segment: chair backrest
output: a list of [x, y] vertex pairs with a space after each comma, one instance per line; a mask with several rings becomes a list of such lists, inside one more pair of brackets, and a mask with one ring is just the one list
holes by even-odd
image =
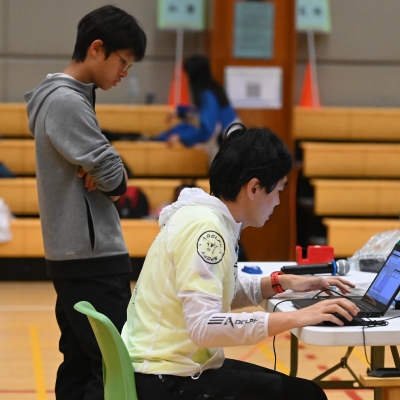
[[138, 400], [136, 390], [133, 366], [127, 349], [118, 331], [108, 317], [96, 311], [94, 307], [88, 302], [82, 301], [75, 304], [74, 308], [87, 316], [100, 348], [103, 358], [103, 372], [105, 400]]

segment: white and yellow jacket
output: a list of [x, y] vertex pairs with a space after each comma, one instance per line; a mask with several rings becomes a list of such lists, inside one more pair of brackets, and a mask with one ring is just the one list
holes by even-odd
[[176, 202], [162, 210], [160, 218], [161, 231], [151, 246], [128, 308], [128, 318], [121, 334], [130, 354], [135, 372], [154, 374], [169, 374], [183, 376], [195, 375], [207, 369], [220, 367], [224, 360], [223, 346], [248, 345], [256, 343], [268, 337], [268, 314], [263, 312], [245, 313], [232, 313], [231, 308], [255, 305], [262, 301], [260, 278], [255, 276], [237, 276], [237, 246], [242, 224], [235, 222], [227, 207], [217, 198], [210, 196], [200, 189], [184, 189]]

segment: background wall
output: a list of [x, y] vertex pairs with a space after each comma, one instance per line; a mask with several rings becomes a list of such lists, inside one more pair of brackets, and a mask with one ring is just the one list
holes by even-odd
[[[111, 91], [98, 93], [98, 101], [105, 103], [144, 103], [147, 92], [155, 93], [155, 103], [163, 103], [167, 101], [175, 54], [175, 33], [158, 30], [156, 26], [157, 0], [84, 0], [0, 0], [0, 102], [21, 102], [23, 93], [31, 89], [44, 79], [47, 73], [61, 71], [69, 62], [75, 41], [77, 23], [82, 16], [95, 8], [111, 2], [131, 13], [139, 20], [148, 36], [148, 49], [145, 59], [134, 67], [129, 77]], [[332, 32], [328, 35], [316, 35], [317, 70], [322, 105], [335, 106], [396, 107], [400, 106], [400, 15], [399, 0], [331, 0]], [[305, 34], [298, 34], [297, 82], [295, 102], [298, 101], [307, 54]], [[206, 38], [204, 33], [185, 33], [185, 54], [206, 53]]]
[[[328, 35], [316, 34], [317, 76], [320, 88], [321, 104], [327, 106], [395, 107], [400, 107], [400, 23], [400, 4], [398, 0], [387, 0], [383, 1], [369, 0], [331, 0], [332, 32]], [[298, 34], [298, 49], [296, 101], [298, 101], [307, 54], [306, 34]]]
[[[29, 91], [43, 80], [48, 73], [61, 72], [70, 61], [76, 38], [77, 24], [84, 15], [96, 8], [106, 4], [113, 4], [122, 8], [136, 17], [147, 34], [148, 44], [145, 59], [131, 69], [128, 77], [121, 82], [118, 87], [106, 92], [98, 91], [98, 102], [107, 103], [144, 103], [147, 92], [155, 93], [155, 103], [166, 103], [174, 66], [176, 33], [157, 30], [157, 0], [83, 0], [0, 0], [0, 102], [23, 102], [23, 92]], [[204, 52], [205, 34], [201, 33], [187, 32], [184, 38], [185, 55]]]

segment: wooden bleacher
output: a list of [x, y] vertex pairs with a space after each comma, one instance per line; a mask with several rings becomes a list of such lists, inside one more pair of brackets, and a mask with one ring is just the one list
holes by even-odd
[[208, 157], [204, 150], [195, 148], [187, 148], [182, 146], [174, 147], [170, 147], [164, 142], [140, 142], [119, 141], [111, 143], [123, 159], [125, 164], [132, 170], [135, 176], [180, 177], [204, 177], [208, 176], [209, 164]]
[[344, 177], [381, 178], [396, 178], [400, 177], [400, 144], [364, 143], [342, 143], [320, 142], [301, 142], [300, 145], [303, 150], [303, 174], [308, 177], [331, 177], [340, 178]]
[[336, 108], [323, 107], [317, 108], [305, 108], [297, 107], [295, 111], [294, 126], [294, 136], [303, 152], [303, 175], [309, 179], [314, 189], [314, 214], [323, 217], [322, 221], [327, 229], [327, 242], [335, 248], [335, 257], [348, 257], [365, 244], [374, 234], [388, 230], [399, 229], [400, 193], [400, 184], [396, 179], [400, 177], [400, 109]]
[[[5, 243], [0, 243], [0, 257], [44, 257], [44, 253], [40, 222], [39, 217], [33, 218], [20, 218], [12, 219], [10, 225], [12, 233], [12, 241]], [[11, 212], [15, 215], [39, 215], [39, 209], [35, 178], [10, 178], [8, 179], [0, 179], [0, 196], [9, 207]], [[209, 191], [208, 179], [190, 181], [183, 179], [129, 179], [129, 185], [138, 187], [146, 194], [152, 211], [162, 206], [172, 202], [176, 188], [184, 183], [192, 184]], [[121, 220], [124, 237], [131, 257], [144, 257], [159, 231], [158, 220], [142, 219], [138, 220], [125, 219]]]
[[2, 178], [0, 181], [0, 196], [8, 206], [11, 212], [16, 215], [38, 215], [39, 213], [38, 196], [36, 186], [36, 178]]
[[[6, 178], [0, 179], [0, 196], [9, 207], [11, 212], [16, 215], [38, 215], [39, 211], [38, 198], [36, 186], [36, 178], [24, 178]], [[197, 185], [207, 189], [208, 185], [208, 180], [203, 180], [195, 181], [183, 179], [130, 179], [127, 185], [139, 187], [147, 197], [151, 210], [156, 210], [160, 205], [172, 202], [174, 195], [175, 188], [185, 183]]]
[[[111, 143], [116, 149], [135, 176], [160, 177], [207, 177], [209, 167], [207, 154], [202, 149], [192, 148], [187, 148], [182, 146], [170, 147], [164, 142], [130, 141], [116, 141]], [[0, 161], [4, 163], [11, 171], [18, 175], [35, 175], [36, 169], [35, 163], [36, 161], [34, 143], [34, 139], [6, 139], [0, 141]]]
[[[353, 240], [357, 235], [364, 244], [372, 232], [398, 228], [397, 218], [381, 220], [360, 218], [360, 214], [387, 217], [397, 215], [396, 206], [398, 195], [397, 183], [394, 179], [400, 177], [400, 109], [332, 108], [309, 108], [294, 107], [294, 138], [302, 142], [304, 161], [304, 174], [313, 180], [317, 197], [316, 214], [328, 217], [323, 220], [328, 229], [328, 241], [336, 248], [338, 256], [348, 256], [361, 246]], [[186, 177], [191, 178], [207, 177], [208, 163], [206, 156], [193, 149], [170, 149], [164, 143], [119, 141], [114, 143], [119, 152], [137, 177], [172, 177], [180, 179], [183, 170]], [[24, 103], [1, 103], [0, 108], [0, 135], [5, 139], [0, 141], [0, 159], [14, 172], [20, 175], [35, 175], [34, 140], [17, 140], [17, 138], [30, 138], [25, 107]], [[166, 117], [173, 109], [168, 106], [146, 106], [104, 105], [98, 104], [96, 110], [102, 129], [122, 133], [139, 132], [151, 137], [166, 129], [176, 121], [166, 122]], [[29, 215], [37, 208], [37, 198], [33, 180], [30, 184], [35, 195], [26, 195], [27, 187], [19, 189], [16, 180], [8, 186], [10, 191], [25, 191], [25, 195], [11, 207]], [[345, 178], [353, 178], [341, 186], [345, 192], [337, 202], [323, 204], [317, 199], [338, 196], [338, 187]], [[166, 182], [166, 187], [159, 186], [158, 191], [172, 192]], [[23, 218], [12, 221], [16, 230], [18, 224], [23, 224]], [[204, 186], [208, 190], [208, 180], [203, 180]], [[346, 197], [350, 198], [346, 205], [342, 203]], [[347, 221], [346, 228], [342, 229], [343, 221]], [[372, 186], [379, 179], [378, 187]], [[148, 186], [144, 191], [154, 190]], [[132, 221], [137, 222], [156, 222], [152, 221]], [[353, 218], [355, 211], [358, 218]]]
[[28, 121], [25, 103], [0, 103], [0, 136], [7, 137], [30, 137], [31, 135], [28, 128]]
[[400, 209], [400, 181], [396, 180], [365, 180], [321, 179], [312, 179], [311, 183], [314, 188], [314, 214], [322, 216], [326, 215], [335, 216], [371, 216], [398, 217]]
[[[358, 108], [326, 107], [314, 108], [294, 107], [294, 124], [293, 135], [295, 140], [329, 140], [360, 141], [400, 141], [400, 112], [398, 108], [393, 109], [381, 108]], [[166, 116], [173, 111], [173, 107], [166, 105], [123, 105], [97, 104], [96, 109], [96, 114], [103, 129], [122, 133], [139, 132], [150, 136], [154, 136], [172, 126], [176, 121], [166, 122]], [[0, 136], [30, 136], [25, 103], [0, 103]]]
[[363, 141], [400, 142], [400, 109], [396, 108], [391, 109], [387, 108], [359, 108], [325, 107], [313, 108], [295, 107], [294, 114], [294, 121], [293, 136], [295, 140], [315, 140], [319, 141], [323, 140], [334, 141]]
[[4, 139], [0, 141], [0, 161], [8, 167], [11, 171], [17, 175], [35, 175], [36, 161], [34, 145], [34, 139]]
[[[44, 257], [44, 252], [40, 222], [39, 218], [23, 218], [19, 219], [14, 219], [10, 221], [10, 225], [12, 236], [12, 241], [0, 244], [0, 258], [6, 257], [8, 258], [13, 257], [18, 258], [29, 257], [33, 258], [38, 257]], [[130, 257], [144, 257], [159, 231], [158, 221], [154, 220], [130, 219], [126, 219], [121, 221], [123, 233], [128, 249]]]
[[[112, 143], [136, 177], [163, 177], [168, 179], [132, 179], [128, 184], [140, 187], [147, 196], [152, 210], [172, 201], [175, 188], [183, 183], [192, 183], [193, 178], [208, 177], [208, 159], [204, 150], [181, 147], [170, 148], [166, 143], [143, 141], [119, 141]], [[0, 142], [0, 160], [14, 173], [21, 176], [35, 176], [35, 159], [34, 142], [28, 129], [28, 122], [25, 103], [0, 103], [0, 134], [3, 138]], [[173, 111], [173, 107], [164, 105], [142, 106], [97, 104], [96, 112], [101, 128], [116, 133], [140, 133], [147, 137], [152, 137], [167, 129], [177, 122], [175, 118], [167, 122], [167, 116]], [[13, 238], [12, 242], [0, 244], [0, 257], [43, 257], [43, 245], [39, 218], [19, 218], [11, 220], [11, 227]], [[36, 189], [36, 181], [34, 177], [25, 178], [5, 179], [0, 180], [0, 194], [15, 215], [38, 216], [38, 201]], [[150, 245], [159, 231], [158, 222], [154, 220], [122, 220], [123, 232], [131, 257], [144, 257]], [[183, 176], [191, 179], [181, 179]]]
[[[140, 133], [152, 137], [164, 131], [176, 123], [176, 118], [167, 123], [167, 115], [174, 111], [173, 107], [166, 105], [118, 105], [98, 104], [96, 107], [96, 114], [102, 129], [120, 133]], [[7, 137], [31, 137], [28, 127], [28, 121], [25, 103], [0, 103], [0, 136]]]
[[398, 219], [381, 219], [349, 218], [324, 218], [323, 222], [327, 229], [327, 240], [328, 244], [334, 247], [335, 257], [348, 257], [352, 255], [366, 243], [371, 237], [377, 233], [392, 230], [399, 229], [399, 223]]
[[[112, 143], [121, 154], [127, 164], [133, 171], [136, 176], [153, 176], [178, 177], [182, 176], [195, 177], [206, 177], [208, 173], [208, 158], [205, 152], [200, 149], [187, 148], [180, 146], [171, 148], [165, 143], [159, 142], [133, 141], [120, 141]], [[13, 172], [18, 175], [35, 175], [35, 163], [34, 142], [28, 129], [28, 120], [24, 103], [0, 103], [0, 135], [5, 139], [0, 141], [0, 160]], [[98, 104], [95, 110], [102, 129], [117, 133], [140, 133], [148, 137], [152, 137], [171, 127], [178, 120], [174, 119], [167, 123], [167, 115], [173, 111], [172, 106], [162, 105], [149, 106], [145, 105], [112, 105]]]
[[194, 185], [202, 189], [207, 193], [211, 192], [210, 191], [209, 179], [199, 179], [194, 182]]

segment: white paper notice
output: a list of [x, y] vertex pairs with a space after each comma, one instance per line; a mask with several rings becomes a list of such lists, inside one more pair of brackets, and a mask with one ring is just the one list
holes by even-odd
[[282, 108], [282, 79], [283, 73], [281, 67], [237, 67], [229, 66], [225, 68], [225, 88], [229, 98], [234, 108], [267, 109], [278, 109]]

